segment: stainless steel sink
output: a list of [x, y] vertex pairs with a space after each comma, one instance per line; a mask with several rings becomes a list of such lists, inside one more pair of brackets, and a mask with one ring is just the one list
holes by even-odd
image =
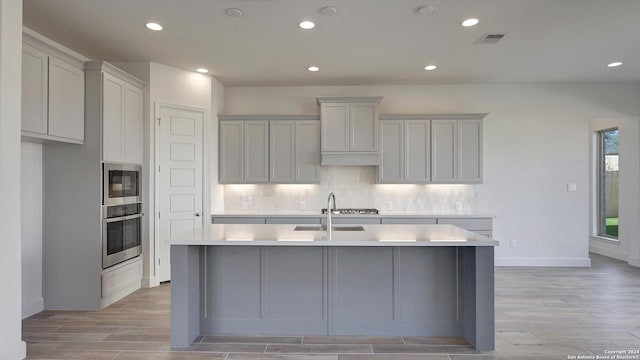
[[[315, 225], [313, 226], [296, 226], [293, 231], [325, 231], [327, 230], [326, 226]], [[332, 230], [335, 231], [363, 231], [365, 230], [363, 226], [332, 226]]]

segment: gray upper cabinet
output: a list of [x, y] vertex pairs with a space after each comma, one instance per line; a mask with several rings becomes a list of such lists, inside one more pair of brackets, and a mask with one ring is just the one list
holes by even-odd
[[405, 178], [404, 174], [405, 170], [404, 161], [405, 154], [404, 141], [404, 121], [400, 120], [380, 120], [380, 141], [381, 145], [380, 154], [380, 164], [378, 168], [379, 183], [399, 183], [404, 182]]
[[384, 114], [380, 120], [380, 164], [378, 168], [378, 183], [482, 183], [482, 119], [488, 114]]
[[320, 123], [316, 120], [297, 120], [295, 123], [295, 154], [296, 182], [301, 183], [320, 183], [321, 178], [320, 157]]
[[143, 164], [143, 93], [141, 89], [126, 83], [125, 92], [124, 139], [124, 162], [128, 163]]
[[291, 183], [295, 181], [295, 121], [270, 121], [270, 182]]
[[458, 180], [462, 182], [482, 182], [482, 124], [480, 120], [465, 120], [458, 122]]
[[430, 120], [410, 119], [392, 120], [393, 115], [385, 119], [380, 121], [380, 141], [381, 145], [380, 158], [380, 165], [378, 169], [378, 183], [430, 183]]
[[458, 180], [457, 167], [457, 120], [432, 120], [432, 132], [433, 136], [432, 143], [432, 175], [433, 182], [454, 182]]
[[267, 183], [269, 179], [269, 126], [268, 122], [262, 121], [220, 121], [220, 148], [219, 179], [221, 183]]
[[124, 81], [108, 74], [103, 74], [103, 160], [107, 162], [124, 162], [124, 103], [125, 85]]
[[58, 59], [54, 57], [49, 57], [49, 135], [64, 138], [80, 141], [84, 141], [84, 71], [64, 61]]
[[320, 126], [317, 115], [219, 115], [220, 123], [220, 155], [219, 170], [221, 183], [320, 183]]
[[245, 124], [245, 183], [267, 183], [269, 180], [269, 127], [268, 122], [260, 121], [247, 121]]
[[47, 108], [48, 104], [48, 60], [49, 56], [45, 53], [33, 47], [24, 44], [22, 52], [22, 132], [26, 131], [41, 134], [47, 134], [48, 112]]
[[379, 165], [378, 150], [378, 105], [382, 97], [359, 97], [355, 98], [333, 97], [318, 97], [317, 101], [320, 106], [321, 120], [321, 159], [322, 165]]
[[[102, 158], [104, 162], [143, 164], [143, 123], [144, 119], [143, 100], [143, 92], [144, 82], [106, 62], [100, 61], [92, 61], [85, 64], [85, 68], [87, 76], [87, 95], [92, 97], [87, 100], [91, 105], [92, 110], [87, 112], [87, 118], [95, 119], [101, 128]], [[100, 113], [95, 113], [98, 108]]]
[[76, 54], [65, 53], [66, 49], [33, 36], [31, 32], [25, 32], [22, 53], [22, 135], [26, 140], [47, 141], [57, 141], [81, 144], [84, 140], [84, 72], [82, 68], [84, 59], [76, 57]]
[[315, 120], [272, 120], [270, 124], [270, 183], [320, 183], [320, 123]]
[[431, 161], [431, 138], [430, 134], [431, 130], [430, 126], [431, 122], [428, 120], [406, 120], [404, 132], [405, 139], [404, 143], [405, 155], [404, 164], [405, 162], [405, 182], [412, 183], [427, 183], [431, 181], [430, 167]]
[[471, 114], [459, 119], [442, 119], [432, 120], [432, 155], [431, 159], [432, 183], [482, 183], [482, 119], [487, 114]]
[[222, 183], [244, 183], [244, 121], [226, 122], [221, 121], [219, 135], [219, 181]]

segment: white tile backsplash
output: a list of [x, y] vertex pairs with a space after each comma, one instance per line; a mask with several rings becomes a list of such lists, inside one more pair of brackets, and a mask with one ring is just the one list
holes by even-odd
[[382, 211], [421, 211], [451, 213], [475, 213], [477, 205], [477, 187], [473, 185], [450, 185], [428, 184], [424, 185], [402, 184], [376, 184], [377, 176], [375, 167], [363, 166], [359, 167], [322, 167], [321, 183], [313, 185], [292, 184], [224, 185], [224, 210], [229, 212], [246, 211], [256, 212], [315, 210], [326, 207], [328, 193], [335, 192], [338, 208], [376, 208]]

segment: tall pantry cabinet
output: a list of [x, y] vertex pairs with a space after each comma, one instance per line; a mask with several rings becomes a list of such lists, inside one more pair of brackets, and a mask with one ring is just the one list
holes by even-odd
[[84, 144], [72, 145], [56, 143], [48, 144], [45, 152], [44, 251], [44, 293], [46, 309], [94, 310], [104, 308], [141, 287], [142, 271], [142, 257], [137, 257], [105, 269], [102, 268], [103, 207], [102, 202], [102, 162], [112, 162], [142, 164], [143, 142], [142, 130], [143, 122], [143, 82], [110, 64], [102, 61], [85, 62], [85, 133]]

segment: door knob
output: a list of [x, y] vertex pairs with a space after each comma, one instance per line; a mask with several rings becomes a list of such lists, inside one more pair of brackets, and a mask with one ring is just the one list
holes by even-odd
[[201, 215], [201, 213], [197, 212], [199, 213], [195, 213], [196, 218], [197, 217], [200, 217]]

